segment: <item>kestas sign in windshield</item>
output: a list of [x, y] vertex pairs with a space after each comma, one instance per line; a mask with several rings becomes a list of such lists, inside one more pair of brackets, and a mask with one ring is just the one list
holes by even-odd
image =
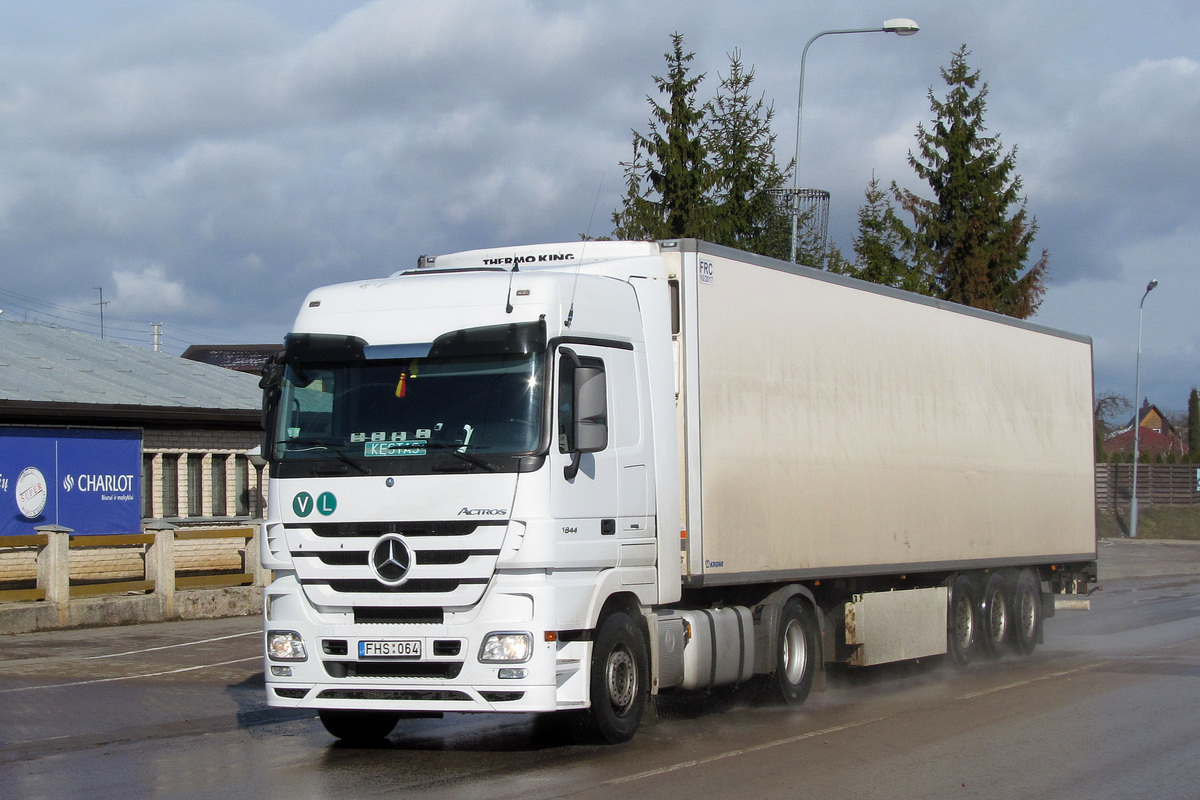
[[139, 533], [141, 529], [140, 468], [141, 458], [141, 437], [137, 431], [116, 431], [13, 428], [0, 428], [0, 536], [33, 534], [37, 526], [55, 524], [71, 528], [75, 534], [108, 534]]

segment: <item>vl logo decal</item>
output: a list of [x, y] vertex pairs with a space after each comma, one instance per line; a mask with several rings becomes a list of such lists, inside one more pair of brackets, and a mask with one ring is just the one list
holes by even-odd
[[337, 506], [336, 496], [331, 492], [322, 492], [315, 500], [309, 492], [299, 492], [293, 499], [292, 506], [293, 512], [299, 517], [304, 518], [309, 516], [315, 509], [320, 515], [327, 516], [333, 514]]

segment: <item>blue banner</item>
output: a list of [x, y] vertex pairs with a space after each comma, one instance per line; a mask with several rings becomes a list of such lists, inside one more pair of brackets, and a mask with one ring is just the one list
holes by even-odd
[[76, 535], [141, 533], [141, 434], [134, 431], [0, 428], [0, 536], [34, 534], [38, 526], [54, 524], [72, 529]]

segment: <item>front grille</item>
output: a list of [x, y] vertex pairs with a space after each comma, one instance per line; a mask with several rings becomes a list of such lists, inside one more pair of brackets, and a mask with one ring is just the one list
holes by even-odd
[[301, 581], [305, 585], [322, 584], [329, 586], [333, 591], [344, 594], [388, 593], [395, 594], [423, 593], [430, 594], [451, 592], [463, 585], [478, 584], [487, 584], [486, 578], [464, 580], [432, 579], [411, 579], [400, 585], [392, 587], [384, 585], [375, 580], [356, 579], [319, 581]]
[[464, 692], [451, 690], [419, 690], [415, 689], [401, 690], [369, 689], [329, 689], [319, 693], [317, 699], [350, 700], [413, 701], [450, 701], [471, 702], [470, 696]]
[[412, 607], [383, 607], [355, 606], [354, 611], [355, 624], [435, 624], [440, 625], [444, 623], [444, 611], [440, 608]]
[[[290, 524], [285, 526], [286, 540], [298, 578], [309, 600], [320, 608], [405, 608], [422, 609], [471, 606], [480, 601], [493, 574], [508, 529], [506, 520], [477, 521], [389, 522], [365, 522]], [[391, 587], [379, 581], [370, 563], [372, 550], [385, 533], [401, 537], [411, 554], [406, 581]], [[431, 621], [423, 619], [394, 621]]]
[[487, 520], [478, 522], [470, 521], [378, 522], [315, 523], [305, 526], [317, 536], [326, 538], [339, 537], [367, 537], [376, 538], [388, 533], [395, 533], [406, 537], [449, 536], [468, 536], [483, 526], [496, 526], [503, 527], [507, 523], [503, 520]]
[[[325, 564], [331, 566], [361, 566], [369, 564], [369, 552], [365, 551], [339, 552], [323, 552], [316, 555]], [[427, 565], [451, 565], [465, 563], [473, 553], [464, 551], [426, 551], [422, 553], [420, 564]], [[499, 555], [494, 552], [483, 552], [482, 555]]]
[[288, 699], [303, 699], [307, 694], [309, 690], [305, 689], [275, 688], [274, 691], [280, 697]]
[[327, 673], [334, 678], [355, 678], [360, 677], [383, 678], [425, 678], [452, 679], [458, 677], [463, 665], [459, 662], [431, 662], [393, 661], [323, 661]]

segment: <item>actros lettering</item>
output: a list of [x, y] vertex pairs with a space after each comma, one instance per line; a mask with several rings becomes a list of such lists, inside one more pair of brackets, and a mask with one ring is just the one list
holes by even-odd
[[458, 513], [458, 515], [473, 516], [502, 516], [508, 513], [508, 509], [499, 509], [471, 508], [463, 507]]

